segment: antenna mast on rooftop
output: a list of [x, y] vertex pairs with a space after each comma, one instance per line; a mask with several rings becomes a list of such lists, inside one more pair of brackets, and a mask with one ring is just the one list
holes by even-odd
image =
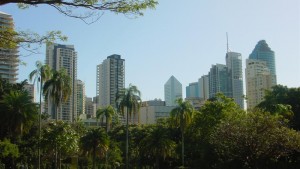
[[230, 52], [228, 40], [228, 33], [226, 31], [226, 35], [227, 45], [227, 53]]

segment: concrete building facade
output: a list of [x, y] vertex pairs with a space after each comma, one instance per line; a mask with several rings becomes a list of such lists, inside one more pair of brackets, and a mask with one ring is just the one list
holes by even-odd
[[[0, 75], [1, 79], [7, 80], [10, 83], [16, 83], [17, 79], [19, 66], [19, 62], [18, 47], [16, 46], [17, 47], [7, 48], [1, 48], [0, 46]], [[13, 31], [14, 29], [14, 25], [12, 16], [3, 12], [0, 11], [0, 29], [2, 30], [9, 31]], [[0, 42], [4, 45], [8, 44], [5, 42], [4, 42]]]
[[247, 105], [247, 109], [252, 109], [262, 101], [264, 100], [265, 92], [265, 90], [270, 90], [273, 85], [272, 77], [270, 69], [267, 66], [266, 62], [264, 61], [248, 59], [246, 61], [246, 72], [245, 70], [246, 76], [246, 87]]
[[114, 54], [109, 56], [108, 56], [101, 64], [97, 65], [97, 78], [96, 91], [98, 98], [98, 103], [97, 107], [104, 107], [110, 105], [114, 106], [112, 107], [117, 107], [116, 102], [116, 95], [118, 91], [124, 88], [125, 88], [125, 60], [120, 57], [122, 56]]
[[[71, 79], [71, 86], [72, 92], [69, 98], [66, 102], [61, 104], [58, 111], [58, 119], [61, 120], [68, 121], [72, 122], [77, 119], [77, 82], [76, 84], [77, 76], [77, 53], [73, 45], [67, 45], [57, 44], [53, 43], [55, 44], [50, 44], [46, 46], [46, 64], [48, 64], [50, 68], [54, 69], [54, 70], [58, 71], [61, 69], [65, 69], [70, 77]], [[48, 102], [48, 106], [47, 110], [50, 115], [54, 118], [55, 118], [55, 107], [54, 107], [49, 98]]]
[[83, 81], [77, 79], [76, 81], [77, 89], [77, 94], [76, 92], [77, 96], [77, 117], [80, 117], [80, 115], [85, 114], [85, 109], [86, 111], [85, 107], [86, 105], [85, 97], [86, 99], [85, 94], [85, 86], [84, 82], [81, 82]]

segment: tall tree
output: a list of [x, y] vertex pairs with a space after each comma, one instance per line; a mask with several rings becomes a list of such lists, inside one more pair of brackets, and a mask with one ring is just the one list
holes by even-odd
[[106, 130], [107, 134], [110, 128], [110, 126], [112, 119], [113, 115], [114, 117], [115, 112], [114, 108], [110, 105], [102, 109], [101, 108], [97, 110], [96, 115], [97, 119], [103, 118], [102, 119], [105, 117], [106, 123]]
[[128, 157], [129, 137], [128, 139], [129, 133], [128, 127], [129, 123], [129, 119], [132, 115], [134, 113], [138, 113], [140, 107], [141, 101], [141, 93], [135, 85], [130, 84], [129, 87], [122, 90], [117, 93], [117, 101], [119, 105], [119, 109], [120, 109], [122, 114], [124, 115], [126, 111], [126, 169], [128, 169], [129, 161]]
[[288, 88], [287, 86], [277, 85], [273, 87], [272, 86], [272, 90], [266, 92], [265, 99], [265, 100], [260, 103], [257, 107], [274, 114], [277, 113], [283, 113], [284, 116], [289, 110], [285, 110], [290, 107], [285, 105], [290, 105], [293, 113], [294, 114], [291, 120], [291, 127], [297, 130], [300, 130], [300, 87], [296, 88]]
[[99, 128], [95, 128], [88, 131], [85, 136], [82, 137], [80, 143], [81, 143], [81, 147], [83, 151], [83, 153], [87, 155], [91, 155], [93, 160], [93, 169], [96, 169], [96, 157], [104, 157], [105, 154], [108, 149], [109, 145], [109, 140], [108, 136], [103, 129]]
[[52, 77], [48, 80], [45, 82], [44, 86], [43, 91], [45, 94], [46, 99], [50, 99], [55, 106], [56, 107], [55, 114], [55, 118], [57, 122], [58, 120], [58, 116], [59, 108], [63, 102], [67, 101], [69, 97], [71, 94], [71, 79], [66, 70], [65, 69], [61, 69], [58, 71], [54, 71]]
[[160, 159], [161, 159], [165, 160], [166, 158], [171, 157], [175, 155], [175, 151], [176, 145], [175, 141], [171, 140], [170, 138], [170, 134], [168, 133], [168, 129], [163, 127], [164, 126], [155, 126], [154, 130], [150, 131], [150, 134], [148, 135], [142, 140], [141, 145], [143, 154], [140, 155], [142, 155], [154, 158], [155, 160], [154, 167], [156, 168], [160, 168]]
[[[34, 83], [37, 83], [37, 89], [38, 89], [40, 94], [39, 103], [40, 112], [39, 113], [39, 141], [41, 138], [41, 124], [42, 106], [42, 98], [43, 86], [44, 82], [48, 80], [51, 76], [52, 75], [50, 69], [51, 68], [47, 65], [43, 65], [42, 62], [38, 61], [36, 63], [36, 69], [32, 71], [29, 75], [29, 77], [30, 81], [34, 81]], [[40, 169], [40, 163], [41, 165], [40, 156], [40, 146], [38, 146], [38, 169]], [[39, 86], [40, 84], [40, 88]]]
[[13, 136], [20, 136], [23, 134], [24, 130], [27, 131], [33, 124], [37, 116], [37, 106], [36, 104], [32, 102], [32, 97], [28, 95], [29, 94], [25, 91], [24, 91], [13, 90], [8, 93], [4, 95], [2, 100], [0, 102], [1, 112], [3, 120], [2, 122], [6, 124], [7, 124], [8, 130], [10, 135]]
[[185, 128], [192, 122], [193, 116], [194, 111], [192, 106], [190, 102], [188, 101], [184, 101], [182, 100], [184, 99], [180, 98], [176, 100], [177, 104], [177, 106], [172, 110], [170, 114], [171, 118], [175, 125], [180, 127], [181, 135], [182, 154], [181, 155], [182, 163], [182, 167], [184, 167], [184, 136]]

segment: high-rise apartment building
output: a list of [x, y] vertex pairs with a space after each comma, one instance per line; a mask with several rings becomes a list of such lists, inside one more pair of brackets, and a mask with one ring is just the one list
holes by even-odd
[[242, 61], [242, 57], [240, 53], [233, 52], [229, 52], [229, 50], [226, 54], [226, 65], [228, 69], [230, 78], [230, 86], [232, 90], [232, 97], [236, 103], [240, 106], [240, 108], [244, 109], [244, 99], [243, 80], [243, 76]]
[[125, 60], [120, 57], [122, 56], [114, 54], [109, 56], [102, 63], [102, 64], [97, 65], [97, 78], [96, 91], [98, 98], [98, 103], [97, 107], [102, 107], [106, 106], [111, 105], [116, 108], [116, 95], [118, 91], [124, 88], [125, 88]]
[[277, 83], [276, 71], [275, 58], [275, 52], [271, 50], [271, 49], [268, 45], [265, 40], [260, 40], [262, 41], [259, 41], [252, 52], [249, 56], [249, 59], [253, 59], [258, 60], [265, 61], [266, 65], [269, 69], [272, 76], [272, 81], [273, 85], [276, 85]]
[[214, 96], [218, 93], [223, 93], [225, 96], [233, 98], [232, 97], [232, 91], [230, 74], [226, 65], [220, 64], [215, 64], [217, 65], [212, 65], [212, 66], [208, 75], [209, 77], [209, 98], [216, 97]]
[[209, 76], [207, 75], [203, 75], [202, 77], [198, 79], [199, 93], [199, 97], [204, 100], [210, 99], [209, 98]]
[[271, 72], [267, 65], [265, 61], [248, 59], [246, 61], [246, 72], [245, 70], [246, 78], [246, 85], [247, 105], [247, 109], [252, 109], [262, 101], [264, 100], [265, 92], [265, 90], [270, 89], [273, 85]]
[[77, 90], [77, 116], [78, 118], [81, 114], [85, 114], [85, 103], [86, 105], [85, 98], [86, 98], [85, 95], [85, 86], [84, 82], [83, 82], [80, 80], [76, 80]]
[[[65, 69], [70, 77], [71, 79], [71, 84], [72, 92], [67, 101], [61, 104], [58, 111], [58, 119], [72, 122], [73, 121], [77, 119], [77, 89], [76, 91], [77, 87], [76, 81], [77, 77], [77, 53], [75, 50], [73, 45], [52, 44], [48, 44], [46, 48], [46, 64], [47, 64], [53, 69], [57, 71], [61, 69]], [[51, 114], [52, 118], [55, 118], [55, 108], [50, 99], [49, 99], [47, 104], [48, 106], [48, 113]]]
[[166, 106], [176, 106], [176, 99], [181, 98], [182, 98], [182, 84], [173, 76], [172, 75], [166, 83], [165, 82], [164, 89], [164, 94], [165, 98]]
[[[19, 58], [18, 51], [18, 47], [7, 48], [7, 47], [0, 46], [0, 75], [1, 79], [5, 79], [6, 80], [10, 83], [16, 83], [18, 74]], [[9, 31], [14, 29], [14, 25], [12, 16], [3, 12], [0, 11], [0, 29], [6, 31], [6, 30]], [[4, 44], [5, 46], [5, 42], [0, 42]]]
[[85, 111], [87, 118], [95, 118], [96, 116], [96, 104], [93, 100], [93, 98], [87, 97], [85, 99]]

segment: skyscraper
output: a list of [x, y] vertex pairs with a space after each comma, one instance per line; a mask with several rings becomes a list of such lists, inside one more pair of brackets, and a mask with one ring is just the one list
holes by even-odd
[[186, 87], [186, 97], [189, 98], [199, 98], [199, 86], [198, 82], [192, 82], [194, 83], [190, 83], [189, 86]]
[[80, 80], [76, 80], [77, 90], [77, 116], [78, 118], [81, 114], [85, 114], [85, 105], [86, 107], [85, 103], [86, 105], [85, 97], [86, 99], [85, 94], [85, 86], [84, 82], [83, 82]]
[[265, 61], [266, 65], [269, 69], [272, 77], [272, 81], [273, 85], [276, 85], [277, 83], [276, 71], [275, 58], [275, 54], [268, 45], [265, 40], [260, 40], [257, 44], [252, 52], [249, 56], [249, 59], [253, 59], [258, 60]]
[[265, 94], [265, 90], [270, 89], [273, 85], [271, 72], [267, 65], [265, 61], [248, 59], [246, 61], [246, 72], [245, 70], [246, 78], [246, 87], [247, 105], [247, 109], [252, 109], [262, 101], [263, 101]]
[[207, 75], [203, 75], [202, 77], [198, 79], [199, 93], [199, 97], [204, 100], [210, 99], [209, 98], [209, 76]]
[[[11, 83], [16, 83], [18, 74], [19, 58], [18, 51], [18, 47], [14, 47], [12, 48], [0, 48], [0, 76], [1, 78], [6, 80]], [[8, 14], [1, 12], [0, 13], [0, 29], [9, 31], [14, 29], [14, 25], [12, 16]], [[5, 45], [6, 43], [4, 42], [0, 42], [3, 43]]]
[[233, 98], [232, 97], [232, 91], [230, 74], [226, 65], [220, 64], [215, 64], [217, 65], [212, 65], [212, 66], [209, 73], [209, 98], [216, 97], [214, 96], [218, 93], [223, 93], [225, 96]]
[[176, 106], [176, 99], [181, 98], [182, 98], [182, 84], [172, 75], [169, 79], [165, 84], [164, 87], [164, 91], [166, 106]]
[[113, 55], [108, 56], [102, 63], [102, 64], [97, 65], [97, 78], [96, 91], [98, 98], [98, 103], [97, 107], [102, 107], [106, 106], [111, 105], [116, 108], [116, 95], [119, 90], [124, 88], [125, 86], [125, 61], [123, 58], [122, 60], [120, 55], [113, 54]]
[[[58, 119], [72, 122], [73, 121], [77, 119], [77, 92], [76, 88], [77, 88], [76, 82], [77, 76], [77, 53], [75, 50], [73, 45], [51, 44], [46, 46], [46, 64], [48, 64], [50, 68], [51, 68], [57, 71], [63, 68], [66, 70], [71, 79], [71, 84], [72, 92], [68, 100], [59, 107], [58, 114]], [[48, 100], [48, 113], [52, 115], [52, 119], [53, 118], [55, 117], [54, 110], [54, 105], [50, 102], [52, 101]]]
[[232, 52], [228, 51], [226, 54], [226, 65], [228, 69], [230, 78], [230, 86], [232, 90], [232, 97], [236, 103], [240, 106], [240, 108], [244, 109], [244, 103], [243, 78], [242, 61], [242, 57], [240, 53]]

